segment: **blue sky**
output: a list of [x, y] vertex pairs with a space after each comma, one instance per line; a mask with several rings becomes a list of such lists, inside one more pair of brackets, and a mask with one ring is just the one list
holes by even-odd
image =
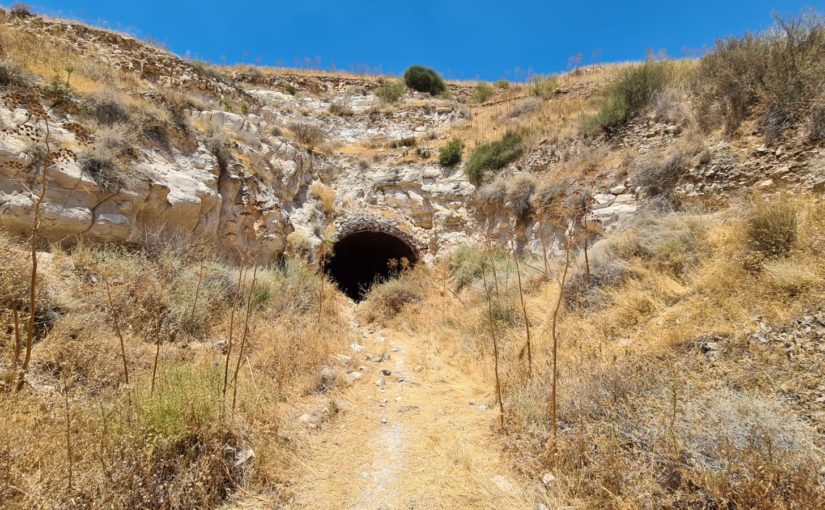
[[264, 65], [307, 66], [348, 70], [368, 68], [398, 74], [411, 64], [426, 64], [454, 79], [523, 79], [528, 74], [565, 71], [572, 56], [581, 54], [583, 63], [641, 60], [649, 48], [676, 56], [710, 47], [718, 37], [767, 28], [771, 23], [771, 13], [795, 14], [809, 6], [825, 13], [825, 1], [766, 0], [604, 1], [583, 0], [565, 1], [489, 0], [461, 1], [349, 1], [303, 0], [256, 2], [250, 0], [185, 2], [174, 0], [30, 0], [29, 4], [38, 12], [76, 19], [157, 40], [175, 53], [216, 63], [258, 63]]

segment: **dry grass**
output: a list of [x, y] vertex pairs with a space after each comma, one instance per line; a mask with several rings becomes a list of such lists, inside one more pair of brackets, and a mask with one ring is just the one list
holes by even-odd
[[[73, 90], [80, 94], [89, 96], [103, 93], [108, 90], [129, 89], [135, 90], [140, 89], [139, 81], [134, 75], [117, 70], [86, 57], [51, 37], [41, 37], [33, 33], [12, 29], [3, 24], [0, 28], [0, 40], [3, 44], [6, 57], [25, 71], [47, 82], [57, 79], [65, 83], [69, 78], [69, 84]], [[67, 69], [72, 68], [70, 79]]]
[[[347, 325], [338, 313], [338, 295], [327, 296], [319, 324], [316, 272], [293, 260], [284, 267], [259, 268], [254, 288], [248, 276], [235, 297], [237, 270], [217, 259], [207, 258], [202, 265], [203, 249], [190, 249], [166, 244], [145, 252], [132, 252], [121, 248], [78, 245], [69, 253], [52, 246], [52, 256], [44, 257], [42, 283], [51, 290], [41, 293], [56, 310], [51, 326], [36, 337], [28, 386], [20, 394], [3, 396], [0, 402], [5, 422], [0, 433], [0, 463], [7, 474], [0, 483], [0, 496], [6, 508], [61, 507], [82, 505], [89, 508], [169, 508], [214, 507], [241, 486], [248, 490], [280, 483], [285, 469], [282, 444], [275, 433], [281, 418], [279, 407], [286, 398], [315, 391], [321, 385], [319, 369], [349, 342]], [[231, 414], [221, 398], [222, 352], [228, 332], [229, 307], [248, 299], [252, 307], [246, 350], [240, 365], [237, 412]], [[111, 284], [113, 308], [117, 311], [124, 338], [132, 384], [123, 386], [123, 369], [103, 279]], [[64, 393], [68, 393], [72, 447], [73, 483], [67, 490]], [[3, 289], [10, 289], [0, 312], [5, 331], [10, 317], [7, 313], [19, 284], [11, 271], [3, 273]], [[156, 343], [161, 344], [156, 388], [150, 391]], [[23, 250], [4, 235], [2, 253], [12, 257]], [[236, 466], [236, 458], [248, 447], [256, 453], [255, 460]], [[4, 334], [3, 353], [11, 352]], [[0, 366], [5, 367], [8, 360], [4, 353]]]
[[[799, 218], [799, 237], [786, 257], [766, 262], [761, 273], [749, 272], [747, 261], [752, 249], [746, 234], [747, 215], [735, 208], [709, 216], [673, 214], [645, 220], [605, 239], [592, 250], [593, 279], [583, 291], [585, 301], [570, 298], [559, 319], [559, 438], [555, 457], [545, 446], [550, 431], [549, 304], [556, 301], [558, 282], [544, 282], [540, 271], [528, 270], [524, 285], [527, 312], [533, 326], [534, 375], [529, 378], [523, 357], [524, 331], [521, 325], [500, 322], [498, 330], [508, 441], [516, 453], [514, 462], [535, 479], [550, 471], [555, 477], [546, 492], [546, 504], [605, 508], [715, 506], [730, 504], [742, 508], [811, 508], [821, 506], [825, 498], [817, 470], [825, 460], [820, 433], [825, 423], [808, 413], [818, 394], [805, 386], [811, 372], [822, 370], [822, 360], [811, 354], [785, 358], [781, 342], [759, 345], [749, 335], [758, 328], [753, 317], [778, 326], [819, 306], [825, 297], [823, 251], [825, 222], [817, 202], [799, 199], [794, 202]], [[457, 368], [492, 382], [490, 347], [485, 339], [484, 294], [469, 269], [474, 258], [468, 250], [455, 259], [450, 284], [459, 289], [460, 301], [433, 284], [420, 304], [395, 321], [448, 355]], [[497, 267], [500, 301], [516, 303], [514, 268]], [[526, 263], [541, 268], [537, 260]], [[584, 273], [579, 260], [577, 274]]]

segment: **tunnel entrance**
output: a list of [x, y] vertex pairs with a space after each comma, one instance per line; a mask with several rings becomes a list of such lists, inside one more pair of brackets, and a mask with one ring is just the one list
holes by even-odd
[[412, 266], [417, 260], [417, 256], [413, 248], [405, 241], [391, 234], [375, 231], [362, 231], [346, 235], [334, 244], [333, 256], [326, 265], [326, 272], [338, 285], [342, 291], [355, 301], [360, 301], [373, 283], [384, 281], [396, 275], [401, 269], [401, 262], [403, 258]]

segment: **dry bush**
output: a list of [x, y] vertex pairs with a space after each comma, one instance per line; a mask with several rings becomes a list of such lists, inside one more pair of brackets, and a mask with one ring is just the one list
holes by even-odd
[[100, 124], [110, 126], [117, 123], [127, 123], [130, 119], [130, 113], [128, 107], [122, 104], [114, 94], [110, 93], [106, 93], [96, 98], [93, 108], [93, 114], [95, 118]]
[[541, 105], [541, 100], [535, 97], [531, 97], [523, 100], [516, 104], [509, 113], [509, 118], [518, 118], [538, 111]]
[[398, 102], [403, 96], [406, 91], [406, 86], [404, 82], [399, 80], [387, 80], [383, 78], [379, 80], [379, 85], [375, 92], [376, 94], [382, 102], [390, 104]]
[[319, 181], [310, 185], [308, 189], [309, 196], [319, 201], [322, 206], [323, 210], [327, 215], [335, 211], [335, 203], [337, 196], [337, 192], [332, 188]]
[[354, 113], [352, 109], [348, 105], [343, 102], [338, 101], [330, 104], [329, 109], [329, 113], [339, 116], [352, 116]]
[[[22, 245], [22, 240], [16, 240], [4, 231], [0, 230], [0, 266], [4, 270], [0, 274], [0, 309], [9, 310], [13, 307], [22, 310], [27, 307], [31, 273], [31, 259], [26, 247]], [[45, 295], [45, 288], [42, 277], [38, 283], [38, 295]]]
[[819, 104], [814, 106], [811, 110], [809, 124], [810, 124], [809, 131], [809, 139], [813, 141], [819, 141], [825, 139], [825, 105]]
[[297, 122], [291, 122], [288, 127], [298, 142], [310, 147], [314, 147], [324, 140], [325, 135], [322, 129], [312, 124]]
[[401, 313], [407, 305], [421, 301], [424, 296], [424, 284], [421, 278], [411, 272], [404, 273], [383, 283], [372, 286], [366, 297], [363, 314], [364, 319], [371, 322], [390, 319]]
[[558, 78], [555, 76], [549, 76], [537, 75], [531, 78], [531, 91], [533, 95], [543, 99], [548, 99], [554, 96], [558, 88], [559, 82]]
[[483, 82], [479, 82], [471, 95], [471, 100], [476, 103], [481, 104], [485, 103], [489, 100], [495, 95], [495, 91], [491, 85], [487, 83]]
[[754, 109], [758, 109], [763, 130], [769, 142], [782, 136], [785, 126], [798, 122], [809, 110], [812, 103], [822, 96], [823, 86], [820, 77], [825, 71], [825, 20], [813, 10], [791, 19], [776, 18], [776, 27], [762, 35], [748, 34], [740, 38], [730, 38], [719, 41], [715, 50], [701, 58], [700, 75], [703, 103], [720, 106], [727, 134], [733, 134], [741, 123]]
[[11, 5], [9, 9], [10, 14], [14, 17], [24, 18], [34, 16], [34, 12], [32, 8], [27, 4], [20, 2], [18, 2]]
[[748, 241], [752, 250], [760, 254], [770, 257], [778, 257], [787, 255], [795, 245], [797, 239], [798, 219], [798, 210], [794, 204], [784, 199], [775, 202], [758, 204], [748, 220], [746, 230]]
[[708, 249], [706, 238], [708, 220], [702, 217], [684, 214], [671, 214], [666, 216], [638, 218], [624, 229], [596, 242], [589, 251], [590, 271], [589, 277], [581, 259], [577, 270], [573, 272], [566, 287], [566, 303], [570, 306], [585, 308], [598, 308], [609, 304], [609, 290], [620, 285], [636, 275], [639, 267], [651, 267], [673, 276], [681, 276], [696, 265]]
[[476, 199], [487, 211], [494, 211], [504, 207], [507, 197], [507, 177], [503, 175], [498, 175], [493, 181], [482, 185], [476, 190]]
[[538, 183], [531, 197], [531, 204], [534, 211], [543, 216], [550, 217], [559, 215], [564, 208], [563, 201], [568, 186], [562, 181], [555, 179], [544, 179]]
[[108, 194], [118, 193], [123, 185], [122, 171], [118, 168], [118, 164], [111, 154], [103, 150], [95, 150], [82, 153], [78, 158], [78, 163], [83, 173], [91, 178], [102, 192]]
[[684, 127], [693, 121], [693, 116], [688, 98], [684, 90], [671, 86], [666, 88], [656, 96], [653, 106], [654, 115], [657, 121]]
[[635, 184], [644, 188], [645, 192], [652, 197], [667, 197], [671, 196], [673, 192], [673, 188], [677, 185], [685, 170], [685, 166], [683, 154], [678, 151], [665, 158], [658, 154], [651, 155], [641, 161], [640, 166], [635, 175]]
[[140, 143], [134, 130], [125, 125], [115, 125], [111, 127], [102, 127], [95, 132], [95, 140], [93, 148], [94, 152], [101, 155], [105, 155], [109, 158], [117, 161], [126, 164], [137, 159], [139, 155], [139, 148]]
[[13, 63], [5, 60], [0, 60], [0, 86], [8, 87], [10, 86], [21, 87], [27, 85], [27, 79], [21, 71], [19, 67]]
[[534, 177], [530, 174], [521, 172], [512, 176], [507, 182], [507, 204], [511, 207], [517, 218], [521, 221], [526, 221], [532, 213], [531, 199], [536, 187], [536, 183]]

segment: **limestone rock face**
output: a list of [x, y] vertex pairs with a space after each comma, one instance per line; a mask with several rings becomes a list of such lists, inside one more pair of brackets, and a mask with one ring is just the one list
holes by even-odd
[[[166, 153], [150, 147], [137, 147], [135, 161], [116, 169], [121, 177], [115, 188], [84, 170], [78, 153], [65, 147], [86, 147], [70, 128], [72, 118], [49, 117], [50, 148], [46, 196], [43, 208], [42, 232], [53, 240], [71, 240], [82, 237], [104, 241], [141, 243], [153, 236], [176, 232], [209, 242], [231, 257], [273, 262], [289, 249], [288, 237], [299, 236], [302, 255], [314, 257], [325, 239], [341, 235], [355, 224], [394, 233], [416, 248], [421, 259], [428, 262], [457, 246], [489, 238], [506, 240], [515, 235], [520, 250], [539, 253], [563, 233], [533, 219], [521, 224], [511, 210], [485, 211], [475, 203], [476, 188], [467, 181], [460, 168], [446, 169], [431, 163], [362, 160], [308, 150], [272, 129], [300, 105], [321, 112], [337, 101], [349, 100], [352, 110], [364, 110], [376, 100], [372, 95], [354, 96], [348, 91], [339, 99], [296, 98], [276, 91], [253, 91], [270, 115], [240, 114], [217, 110], [191, 111], [190, 120], [222, 134], [229, 154], [220, 162], [209, 142], [201, 140], [193, 150], [186, 151], [173, 147]], [[43, 167], [46, 124], [13, 104], [0, 106], [0, 120], [5, 127], [0, 133], [0, 227], [23, 232], [31, 227], [35, 192], [39, 187], [38, 176]], [[325, 128], [340, 140], [366, 140], [376, 132], [400, 136], [462, 121], [455, 110], [433, 108], [405, 116], [371, 127], [367, 116], [334, 117]], [[636, 210], [634, 195], [605, 193], [594, 194], [592, 220], [609, 224]], [[332, 209], [308, 190], [321, 183], [335, 191]]]

